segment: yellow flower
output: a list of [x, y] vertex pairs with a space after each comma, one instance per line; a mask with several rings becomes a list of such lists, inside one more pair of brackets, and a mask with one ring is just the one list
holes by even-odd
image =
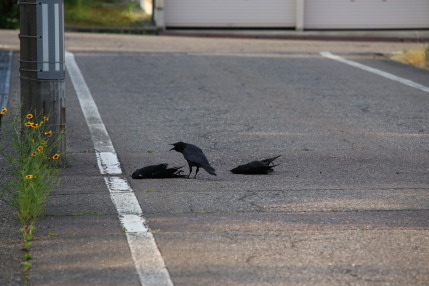
[[32, 119], [34, 116], [31, 114], [27, 114], [26, 118], [28, 119]]
[[36, 178], [32, 175], [26, 175], [25, 178], [27, 179], [31, 179]]
[[25, 126], [30, 127], [34, 124], [31, 122], [27, 122], [26, 121]]
[[1, 112], [0, 113], [2, 115], [3, 115], [8, 111], [7, 108], [3, 108]]
[[44, 121], [48, 121], [49, 120], [47, 116], [43, 116]]
[[37, 153], [35, 152], [33, 152], [31, 156], [34, 156], [32, 157], [36, 156]]
[[46, 141], [42, 141], [41, 143], [42, 145], [46, 145], [48, 143]]
[[52, 159], [56, 160], [59, 159], [60, 155], [61, 154], [56, 154], [52, 156]]
[[52, 133], [52, 131], [47, 131], [43, 133], [45, 134], [43, 135], [48, 135]]
[[31, 127], [36, 128], [40, 125], [36, 123], [32, 123]]
[[43, 147], [42, 146], [38, 146], [37, 149], [40, 153], [43, 149]]

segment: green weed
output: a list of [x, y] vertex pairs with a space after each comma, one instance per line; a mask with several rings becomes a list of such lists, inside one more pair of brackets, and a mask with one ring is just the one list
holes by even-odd
[[[29, 113], [22, 117], [16, 116], [11, 121], [11, 125], [10, 130], [1, 130], [2, 133], [9, 132], [12, 138], [12, 143], [13, 155], [7, 156], [11, 174], [8, 179], [0, 182], [1, 190], [0, 195], [1, 199], [17, 210], [17, 215], [21, 223], [22, 227], [20, 231], [23, 237], [24, 247], [23, 262], [24, 282], [25, 286], [29, 284], [29, 271], [32, 265], [29, 261], [31, 257], [30, 253], [31, 243], [34, 234], [36, 221], [41, 217], [45, 209], [48, 197], [52, 190], [58, 183], [59, 165], [59, 160], [60, 156], [65, 156], [58, 151], [64, 133], [56, 134], [51, 130], [48, 116], [39, 114]], [[0, 124], [7, 111], [4, 107], [0, 113]], [[0, 151], [5, 149], [0, 147]]]
[[24, 253], [22, 256], [23, 260], [28, 261], [32, 259], [32, 256], [28, 253]]
[[80, 212], [75, 212], [71, 213], [71, 216], [81, 216], [85, 215], [85, 211], [78, 211]]
[[92, 212], [93, 215], [98, 216], [104, 216], [108, 214], [104, 212], [103, 212]]
[[[27, 261], [26, 261], [22, 262], [22, 263], [24, 271], [25, 272], [29, 271], [31, 267], [31, 262]], [[25, 282], [26, 285], [28, 285], [28, 282]]]

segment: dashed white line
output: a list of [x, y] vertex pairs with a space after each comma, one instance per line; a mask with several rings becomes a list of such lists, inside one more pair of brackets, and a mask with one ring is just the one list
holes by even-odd
[[429, 87], [425, 86], [404, 78], [385, 72], [381, 70], [364, 65], [338, 56], [326, 51], [322, 51], [324, 52], [320, 52], [321, 55], [330, 59], [347, 64], [366, 71], [373, 73], [391, 80], [399, 82], [403, 84], [429, 93]]
[[111, 198], [117, 210], [121, 224], [125, 229], [127, 239], [140, 281], [142, 286], [172, 286], [173, 284], [162, 257], [157, 246], [153, 236], [145, 225], [145, 219], [143, 216], [141, 208], [133, 191], [125, 178], [121, 177], [122, 171], [117, 155], [90, 91], [76, 62], [74, 56], [71, 52], [66, 51], [66, 66], [77, 95], [90, 132], [96, 153], [97, 162], [101, 173], [109, 190]]

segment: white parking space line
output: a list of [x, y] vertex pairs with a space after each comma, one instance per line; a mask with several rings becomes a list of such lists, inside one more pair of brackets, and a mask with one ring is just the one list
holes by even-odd
[[153, 236], [145, 225], [145, 219], [136, 197], [127, 180], [121, 176], [123, 172], [111, 140], [106, 129], [90, 91], [76, 62], [74, 56], [71, 52], [66, 51], [66, 66], [71, 80], [76, 92], [84, 115], [89, 128], [96, 153], [97, 162], [101, 173], [109, 190], [112, 201], [115, 206], [119, 216], [119, 219], [125, 231], [127, 239], [140, 281], [142, 286], [172, 286], [173, 284], [162, 257], [157, 246]]
[[407, 79], [402, 78], [392, 74], [382, 71], [378, 69], [367, 66], [338, 56], [326, 51], [322, 51], [324, 52], [320, 52], [321, 55], [330, 59], [341, 62], [360, 69], [376, 74], [391, 80], [399, 82], [403, 84], [420, 90], [429, 93], [429, 87], [422, 85]]

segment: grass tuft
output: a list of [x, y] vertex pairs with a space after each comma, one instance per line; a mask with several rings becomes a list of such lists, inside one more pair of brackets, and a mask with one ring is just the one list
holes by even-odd
[[152, 193], [159, 192], [159, 190], [153, 189], [147, 189], [143, 190], [143, 192], [148, 193]]
[[421, 48], [405, 50], [399, 53], [394, 54], [389, 56], [391, 58], [390, 59], [407, 64], [420, 68], [424, 68], [429, 69], [429, 45], [425, 48]]

